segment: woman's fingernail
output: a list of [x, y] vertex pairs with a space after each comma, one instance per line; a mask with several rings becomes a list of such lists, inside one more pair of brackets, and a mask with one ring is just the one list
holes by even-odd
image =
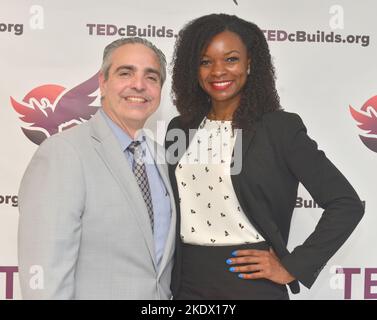
[[233, 251], [231, 255], [233, 256], [237, 256], [237, 251]]
[[232, 262], [232, 260], [231, 259], [227, 259], [226, 262], [227, 264], [231, 264]]
[[230, 269], [229, 267], [229, 271], [234, 272], [235, 271], [235, 267], [231, 267]]
[[238, 277], [240, 278], [244, 278], [244, 275], [243, 274], [239, 274]]

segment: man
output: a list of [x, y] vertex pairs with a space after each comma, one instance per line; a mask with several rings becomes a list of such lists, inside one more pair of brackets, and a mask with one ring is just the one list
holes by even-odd
[[[127, 38], [114, 41], [105, 48], [102, 67], [99, 77], [102, 107], [88, 122], [51, 137], [41, 145], [32, 159], [22, 180], [19, 195], [20, 220], [19, 225], [19, 267], [22, 296], [28, 299], [171, 299], [170, 285], [175, 231], [175, 208], [164, 162], [164, 151], [147, 137], [141, 130], [149, 116], [156, 111], [160, 102], [161, 89], [166, 76], [166, 62], [163, 53], [147, 40], [139, 38]], [[38, 197], [33, 193], [38, 188]]]

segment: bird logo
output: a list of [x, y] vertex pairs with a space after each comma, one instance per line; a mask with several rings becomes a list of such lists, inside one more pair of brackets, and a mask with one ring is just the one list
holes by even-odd
[[21, 128], [26, 137], [35, 144], [39, 145], [47, 138], [57, 133], [65, 130], [90, 119], [95, 114], [99, 107], [90, 105], [98, 98], [96, 92], [99, 86], [98, 79], [98, 73], [87, 80], [71, 89], [67, 89], [62, 86], [53, 84], [42, 85], [31, 90], [20, 102], [11, 97], [9, 98], [14, 109], [19, 115], [20, 120], [29, 125]]
[[358, 111], [350, 105], [349, 108], [351, 114], [354, 119], [358, 124], [358, 127], [364, 131], [365, 131], [363, 135], [359, 135], [360, 139], [367, 148], [374, 152], [377, 152], [377, 96], [374, 96], [365, 102], [360, 111]]

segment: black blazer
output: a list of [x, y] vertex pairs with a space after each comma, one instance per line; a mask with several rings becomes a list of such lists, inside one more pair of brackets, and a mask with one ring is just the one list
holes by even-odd
[[[296, 114], [280, 111], [275, 111], [264, 115], [256, 124], [254, 131], [244, 130], [242, 136], [242, 168], [240, 173], [231, 176], [234, 189], [243, 211], [254, 226], [271, 245], [284, 266], [303, 285], [310, 288], [326, 263], [348, 238], [362, 217], [365, 209], [354, 189], [342, 174], [318, 148], [316, 142], [310, 139], [301, 118]], [[180, 246], [180, 211], [175, 173], [177, 163], [190, 142], [189, 128], [184, 129], [179, 116], [169, 123], [165, 144], [168, 160], [173, 153], [177, 158], [169, 164], [169, 173], [176, 202], [178, 218], [177, 225], [175, 264], [172, 279], [172, 288], [173, 296], [179, 290], [181, 261]], [[290, 252], [286, 248], [288, 240], [292, 214], [295, 206], [299, 181], [301, 182], [324, 211], [314, 231], [303, 243]], [[298, 293], [300, 289], [297, 280], [289, 284], [292, 293]], [[180, 129], [184, 130], [184, 136], [174, 137], [172, 129]], [[185, 147], [175, 151], [178, 139], [184, 140]], [[198, 119], [190, 129], [197, 129], [202, 119]]]

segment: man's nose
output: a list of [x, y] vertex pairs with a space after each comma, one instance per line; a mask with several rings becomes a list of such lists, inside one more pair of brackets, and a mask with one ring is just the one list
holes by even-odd
[[141, 92], [139, 91], [144, 91], [146, 89], [146, 85], [144, 77], [140, 75], [136, 75], [132, 78], [132, 82], [131, 85], [134, 90]]

